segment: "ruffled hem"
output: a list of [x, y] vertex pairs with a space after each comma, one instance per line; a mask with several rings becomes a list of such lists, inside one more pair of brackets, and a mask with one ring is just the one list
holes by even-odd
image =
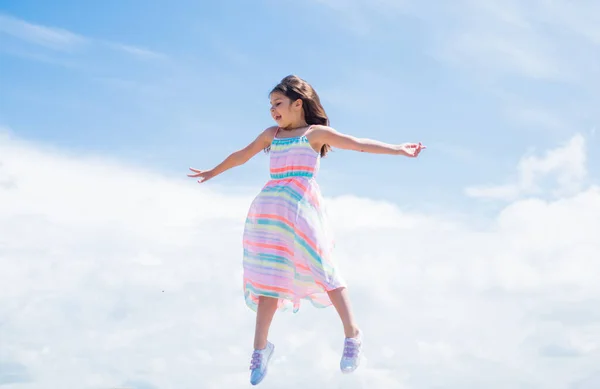
[[316, 308], [321, 309], [330, 307], [332, 303], [327, 292], [341, 288], [346, 286], [345, 282], [341, 282], [333, 286], [329, 286], [321, 291], [313, 291], [300, 295], [293, 295], [289, 293], [258, 289], [249, 281], [245, 279], [244, 284], [244, 296], [247, 307], [256, 313], [258, 306], [259, 296], [264, 296], [278, 299], [277, 310], [282, 312], [289, 311], [291, 308], [293, 313], [298, 313], [302, 300], [307, 300]]

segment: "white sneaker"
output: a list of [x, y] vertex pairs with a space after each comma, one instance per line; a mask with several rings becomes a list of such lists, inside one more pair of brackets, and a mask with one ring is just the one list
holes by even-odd
[[274, 351], [274, 345], [268, 341], [266, 348], [261, 350], [254, 350], [252, 357], [250, 368], [251, 372], [250, 381], [252, 385], [257, 385], [263, 380], [266, 375], [269, 361]]
[[343, 354], [340, 363], [340, 368], [343, 373], [350, 373], [354, 371], [360, 365], [360, 361], [362, 356], [362, 333], [359, 329], [359, 334], [354, 338], [345, 338]]

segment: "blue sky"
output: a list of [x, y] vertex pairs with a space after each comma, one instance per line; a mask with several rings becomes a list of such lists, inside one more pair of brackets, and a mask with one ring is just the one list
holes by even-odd
[[600, 164], [597, 129], [600, 113], [600, 5], [593, 0], [570, 1], [518, 0], [433, 2], [380, 0], [236, 1], [147, 3], [139, 1], [71, 2], [0, 2], [0, 285], [0, 385], [9, 389], [46, 389], [50, 387], [161, 389], [246, 387], [255, 316], [245, 307], [241, 287], [241, 232], [250, 201], [269, 176], [265, 154], [201, 186], [186, 177], [188, 167], [210, 168], [271, 124], [267, 92], [283, 77], [294, 72], [315, 85], [336, 130], [390, 142], [422, 141], [429, 147], [417, 160], [335, 151], [322, 162], [321, 180], [336, 240], [336, 258], [348, 283], [356, 315], [364, 332], [368, 364], [349, 377], [337, 370], [343, 342], [340, 323], [333, 310], [316, 310], [305, 304], [298, 315], [278, 314], [270, 334], [278, 349], [263, 387], [297, 389], [306, 387], [496, 389], [506, 388], [593, 389], [600, 387], [600, 320], [598, 316], [600, 259]]
[[[437, 203], [444, 206], [471, 207], [478, 204], [466, 201], [464, 187], [511, 179], [520, 156], [565, 144], [576, 132], [586, 136], [588, 149], [598, 141], [590, 135], [598, 120], [598, 111], [593, 107], [598, 98], [597, 38], [593, 17], [582, 7], [535, 2], [481, 3], [462, 1], [455, 8], [436, 5], [435, 12], [427, 9], [430, 3], [379, 1], [322, 1], [197, 2], [187, 1], [147, 4], [140, 1], [114, 1], [85, 5], [72, 1], [45, 3], [25, 1], [3, 3], [0, 24], [0, 44], [2, 99], [0, 122], [18, 136], [76, 152], [109, 155], [173, 174], [184, 174], [187, 167], [210, 168], [235, 149], [244, 146], [262, 129], [272, 124], [268, 111], [267, 91], [287, 74], [297, 74], [311, 82], [322, 97], [333, 126], [340, 131], [390, 142], [423, 141], [429, 148], [418, 161], [345, 152], [334, 153], [323, 163], [322, 184], [327, 194], [357, 193], [409, 204]], [[266, 157], [260, 156], [247, 165], [218, 178], [219, 183], [259, 187], [266, 177]], [[592, 166], [598, 166], [598, 158], [591, 153]]]

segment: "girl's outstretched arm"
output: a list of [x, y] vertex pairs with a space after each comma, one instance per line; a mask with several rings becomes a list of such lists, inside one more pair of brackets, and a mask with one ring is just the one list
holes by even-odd
[[208, 170], [200, 170], [189, 167], [193, 173], [188, 175], [188, 177], [199, 178], [198, 182], [202, 183], [234, 167], [242, 165], [262, 150], [268, 147], [271, 143], [277, 127], [269, 127], [260, 134], [250, 143], [247, 146], [232, 153], [219, 164], [212, 169]]
[[349, 135], [341, 133], [330, 127], [318, 125], [320, 126], [314, 126], [311, 132], [311, 140], [321, 145], [326, 144], [330, 145], [331, 147], [362, 152], [380, 154], [402, 155], [410, 157], [417, 157], [421, 150], [427, 148], [420, 143], [412, 143], [390, 144], [366, 138], [359, 138]]

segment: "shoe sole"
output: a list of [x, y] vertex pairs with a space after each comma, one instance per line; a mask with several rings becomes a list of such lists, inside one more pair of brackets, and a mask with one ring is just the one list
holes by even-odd
[[360, 366], [362, 361], [362, 357], [361, 356], [358, 363], [352, 370], [348, 370], [340, 369], [343, 374], [350, 374], [356, 371]]
[[340, 368], [341, 372], [344, 374], [350, 374], [354, 372], [361, 366], [362, 366], [365, 361], [364, 351], [359, 358], [358, 361], [358, 362], [355, 367], [351, 370], [345, 370]]

